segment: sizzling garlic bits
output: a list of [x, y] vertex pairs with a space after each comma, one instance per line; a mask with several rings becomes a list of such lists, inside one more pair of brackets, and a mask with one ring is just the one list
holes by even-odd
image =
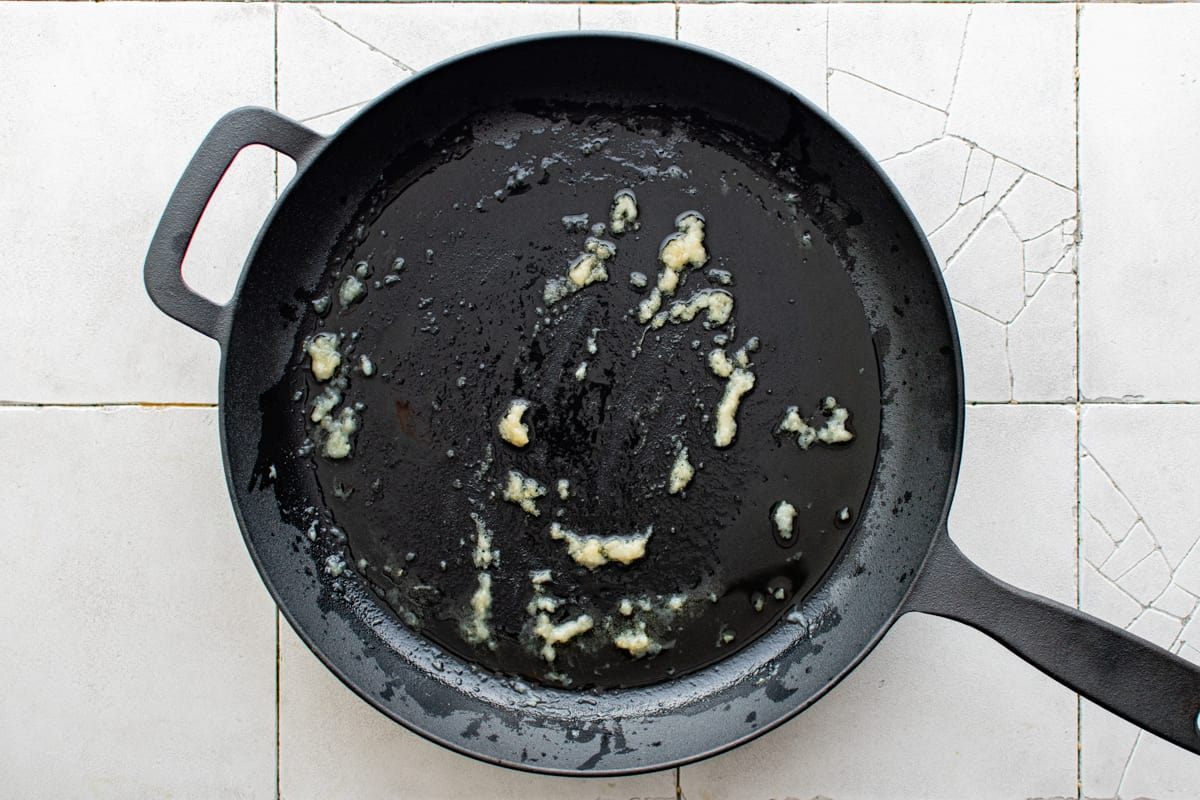
[[644, 622], [638, 621], [634, 627], [622, 631], [613, 637], [613, 643], [616, 647], [626, 651], [634, 658], [639, 658], [646, 655], [654, 655], [661, 651], [662, 646], [651, 638], [646, 632]]
[[529, 441], [529, 428], [521, 419], [530, 406], [529, 401], [517, 398], [511, 401], [505, 416], [498, 422], [498, 432], [503, 440], [516, 447], [525, 447]]
[[477, 644], [488, 641], [491, 637], [491, 631], [489, 623], [491, 615], [492, 597], [491, 574], [481, 571], [478, 575], [478, 587], [471, 598], [471, 617], [462, 623], [461, 630], [464, 639], [470, 643]]
[[503, 498], [507, 501], [514, 503], [527, 513], [534, 516], [540, 516], [540, 512], [535, 503], [536, 499], [546, 494], [546, 488], [535, 480], [516, 470], [510, 470], [507, 477], [507, 481], [503, 489]]
[[312, 337], [307, 346], [306, 350], [311, 360], [311, 369], [315, 379], [319, 381], [329, 380], [336, 372], [341, 363], [341, 356], [337, 349], [341, 338], [337, 334], [322, 332]]
[[614, 243], [590, 236], [585, 240], [584, 251], [571, 262], [566, 278], [555, 278], [548, 280], [543, 292], [543, 300], [549, 306], [580, 290], [594, 283], [608, 280], [606, 262], [616, 254], [616, 247]]
[[724, 393], [716, 411], [717, 420], [714, 435], [714, 444], [718, 447], [728, 447], [733, 441], [737, 431], [736, 414], [743, 396], [753, 389], [755, 382], [754, 373], [736, 366], [732, 371], [727, 380]]
[[784, 418], [778, 429], [783, 432], [796, 434], [796, 440], [801, 449], [807, 450], [816, 440], [829, 445], [846, 443], [853, 440], [854, 434], [845, 426], [849, 419], [849, 411], [839, 405], [834, 396], [827, 396], [821, 403], [820, 413], [826, 418], [821, 428], [814, 428], [801, 416], [797, 406], [791, 406], [786, 409]]
[[793, 534], [793, 527], [797, 512], [794, 506], [784, 499], [775, 505], [772, 516], [775, 527], [780, 537], [785, 540], [790, 540]]
[[708, 261], [708, 254], [704, 244], [704, 218], [697, 212], [686, 212], [676, 219], [677, 232], [664, 241], [658, 257], [664, 268], [658, 274], [657, 282], [647, 297], [638, 305], [638, 322], [644, 324], [650, 322], [660, 310], [663, 298], [673, 295], [678, 286], [681, 274], [689, 267], [699, 267]]
[[546, 613], [539, 613], [537, 617], [534, 632], [544, 643], [541, 649], [542, 656], [548, 662], [553, 662], [556, 656], [555, 645], [564, 644], [579, 635], [591, 630], [594, 625], [591, 615], [583, 614], [574, 619], [557, 624], [553, 623]]
[[590, 569], [595, 569], [608, 563], [613, 562], [628, 564], [644, 556], [647, 543], [653, 532], [653, 525], [648, 526], [643, 533], [627, 536], [602, 537], [591, 535], [580, 535], [555, 522], [551, 526], [550, 533], [552, 540], [566, 540], [568, 553], [577, 563]]
[[610, 229], [615, 236], [622, 234], [629, 230], [635, 230], [641, 225], [637, 222], [638, 214], [638, 209], [636, 197], [631, 189], [622, 189], [614, 195], [610, 216]]
[[323, 417], [320, 422], [321, 429], [325, 432], [326, 437], [322, 453], [329, 459], [338, 460], [346, 458], [351, 454], [352, 446], [352, 436], [358, 429], [359, 425], [356, 412], [351, 408], [343, 408], [335, 418], [331, 413]]
[[685, 447], [680, 450], [669, 473], [668, 490], [669, 494], [678, 494], [683, 491], [695, 475], [695, 469], [688, 459], [688, 449]]

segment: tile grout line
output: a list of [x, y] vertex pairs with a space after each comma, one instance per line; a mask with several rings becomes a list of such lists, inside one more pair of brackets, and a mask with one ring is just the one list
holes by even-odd
[[[1076, 492], [1075, 516], [1076, 536], [1075, 560], [1076, 608], [1082, 610], [1081, 574], [1082, 562], [1081, 520], [1082, 516], [1082, 484], [1080, 463], [1082, 446], [1082, 406], [1080, 308], [1080, 248], [1082, 233], [1080, 163], [1080, 51], [1082, 4], [1076, 1], [1074, 19], [1074, 72], [1075, 180], [1076, 213], [1074, 238], [1075, 278], [1074, 308], [1075, 322], [1075, 360], [1076, 396], [1075, 464]], [[1083, 800], [1082, 731], [1082, 695], [1076, 695], [1076, 800]]]

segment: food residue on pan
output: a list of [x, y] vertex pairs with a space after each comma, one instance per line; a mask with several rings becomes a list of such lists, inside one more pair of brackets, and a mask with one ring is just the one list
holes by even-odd
[[516, 447], [525, 447], [529, 441], [529, 428], [521, 419], [530, 406], [529, 401], [519, 398], [511, 401], [505, 414], [498, 424], [499, 434], [503, 440]]
[[568, 479], [558, 479], [556, 483], [556, 490], [560, 499], [566, 501], [570, 496], [570, 483]]
[[346, 308], [363, 297], [366, 293], [366, 285], [354, 275], [349, 275], [344, 280], [338, 292], [339, 301], [342, 307]]
[[311, 369], [315, 379], [319, 381], [327, 381], [334, 375], [341, 363], [341, 355], [337, 349], [341, 339], [337, 334], [322, 332], [312, 337], [307, 346], [306, 350], [311, 360]]
[[546, 613], [541, 613], [537, 616], [534, 632], [544, 643], [541, 649], [542, 656], [548, 662], [554, 662], [556, 655], [555, 646], [566, 643], [578, 636], [591, 630], [594, 625], [592, 617], [586, 613], [561, 623], [555, 624]]
[[321, 429], [325, 432], [326, 436], [323, 452], [326, 457], [336, 460], [346, 458], [351, 454], [352, 446], [352, 436], [358, 429], [358, 421], [356, 413], [353, 408], [343, 408], [339, 413], [336, 418], [331, 415], [324, 416], [320, 422]]
[[543, 293], [543, 300], [547, 305], [551, 305], [580, 290], [594, 283], [609, 280], [606, 264], [616, 253], [617, 249], [614, 243], [590, 235], [585, 241], [584, 250], [570, 263], [566, 278], [552, 278], [547, 281]]
[[673, 295], [679, 283], [681, 275], [689, 266], [702, 266], [709, 259], [704, 244], [704, 218], [697, 212], [684, 212], [676, 221], [677, 232], [666, 239], [660, 250], [659, 259], [663, 266], [649, 295], [639, 303], [637, 318], [642, 325], [650, 322], [661, 309], [663, 298]]
[[727, 447], [732, 443], [737, 432], [736, 414], [743, 396], [752, 390], [755, 384], [755, 377], [753, 373], [740, 367], [733, 369], [727, 381], [723, 395], [717, 409], [717, 417], [713, 440], [717, 447]]
[[470, 605], [472, 613], [470, 618], [463, 623], [462, 630], [463, 637], [470, 643], [475, 644], [483, 643], [491, 638], [491, 631], [489, 623], [491, 615], [492, 597], [492, 579], [490, 573], [481, 571], [478, 575], [478, 587], [472, 596]]
[[631, 657], [638, 658], [647, 655], [654, 655], [661, 651], [662, 646], [651, 638], [646, 632], [646, 626], [644, 622], [638, 621], [633, 628], [626, 628], [613, 637], [613, 643], [616, 647], [626, 651]]
[[492, 548], [493, 534], [488, 528], [483, 518], [477, 512], [472, 512], [470, 516], [476, 528], [476, 543], [472, 559], [475, 568], [482, 569], [490, 567], [494, 559]]
[[509, 470], [503, 490], [503, 499], [517, 505], [528, 514], [535, 516], [540, 516], [540, 511], [537, 507], [535, 501], [546, 494], [546, 488], [535, 480], [516, 470]]
[[797, 515], [797, 509], [789, 502], [784, 500], [777, 503], [774, 508], [772, 516], [775, 527], [780, 537], [785, 540], [791, 540], [793, 533], [793, 527], [795, 519]]
[[631, 189], [621, 189], [614, 196], [610, 216], [610, 229], [613, 234], [622, 234], [629, 230], [635, 230], [639, 227], [638, 218], [638, 209], [636, 197]]
[[653, 533], [653, 525], [648, 526], [643, 532], [628, 536], [608, 536], [582, 535], [568, 529], [557, 522], [552, 522], [550, 530], [552, 540], [566, 540], [568, 553], [575, 562], [592, 570], [611, 562], [628, 564], [644, 556], [647, 543]]
[[802, 417], [797, 406], [789, 406], [785, 411], [785, 415], [779, 426], [781, 432], [796, 434], [797, 445], [806, 451], [816, 441], [831, 445], [847, 443], [853, 440], [854, 435], [846, 426], [850, 415], [848, 410], [840, 406], [834, 396], [826, 396], [821, 404], [819, 414], [826, 418], [821, 428], [815, 428]]
[[678, 494], [683, 491], [693, 478], [695, 473], [694, 466], [688, 461], [688, 448], [682, 447], [677, 455], [669, 474], [668, 490], [669, 494]]

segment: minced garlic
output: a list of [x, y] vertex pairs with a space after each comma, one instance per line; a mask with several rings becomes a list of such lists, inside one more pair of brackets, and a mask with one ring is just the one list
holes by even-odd
[[723, 396], [717, 408], [717, 420], [714, 435], [714, 442], [717, 447], [727, 447], [732, 443], [737, 431], [736, 414], [742, 397], [755, 386], [755, 377], [753, 373], [741, 368], [735, 368], [728, 379]]
[[670, 494], [678, 494], [687, 486], [694, 476], [695, 472], [694, 468], [688, 460], [688, 449], [685, 447], [680, 450], [669, 474], [668, 490]]
[[341, 338], [336, 334], [323, 332], [315, 335], [308, 343], [306, 350], [311, 360], [311, 370], [316, 380], [323, 381], [330, 379], [335, 373], [341, 363], [341, 356], [337, 349]]
[[546, 488], [533, 479], [515, 470], [510, 470], [503, 491], [503, 498], [521, 507], [523, 511], [534, 516], [540, 516], [540, 511], [534, 502], [537, 498], [546, 495]]
[[533, 632], [545, 642], [540, 652], [547, 662], [553, 662], [556, 656], [555, 645], [564, 644], [579, 635], [585, 633], [593, 628], [593, 620], [589, 615], [583, 614], [576, 618], [559, 624], [553, 624], [547, 614], [543, 613], [538, 615]]
[[521, 419], [530, 406], [529, 401], [522, 399], [515, 399], [511, 401], [505, 416], [498, 423], [498, 430], [502, 439], [516, 447], [525, 447], [529, 441], [529, 428]]
[[776, 504], [773, 514], [773, 520], [776, 528], [781, 538], [788, 540], [792, 537], [794, 521], [797, 514], [795, 507], [785, 500]]
[[622, 189], [614, 195], [610, 216], [610, 230], [615, 234], [622, 234], [628, 230], [636, 230], [639, 225], [636, 221], [638, 217], [638, 209], [635, 195], [632, 190]]
[[624, 537], [620, 536], [602, 537], [591, 535], [581, 535], [567, 529], [557, 522], [551, 524], [550, 534], [553, 540], [566, 540], [568, 553], [577, 563], [590, 569], [595, 569], [613, 561], [623, 564], [628, 564], [644, 556], [646, 545], [653, 532], [653, 525], [648, 526], [642, 533]]

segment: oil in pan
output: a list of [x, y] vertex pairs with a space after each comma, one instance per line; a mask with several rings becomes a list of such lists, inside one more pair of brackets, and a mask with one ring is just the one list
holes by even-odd
[[330, 257], [329, 275], [302, 328], [294, 414], [306, 416], [323, 502], [349, 542], [345, 562], [359, 569], [400, 619], [446, 649], [495, 671], [574, 688], [644, 685], [699, 669], [758, 638], [813, 587], [837, 556], [869, 487], [878, 445], [880, 389], [870, 331], [843, 258], [816, 222], [824, 197], [798, 164], [712, 125], [644, 110], [548, 107], [484, 112], [431, 146], [399, 158]]

